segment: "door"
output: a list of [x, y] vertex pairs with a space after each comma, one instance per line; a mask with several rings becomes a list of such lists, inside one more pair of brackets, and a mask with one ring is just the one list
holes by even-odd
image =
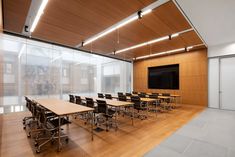
[[235, 110], [235, 57], [230, 57], [232, 58], [222, 58], [220, 61], [220, 108], [222, 109]]

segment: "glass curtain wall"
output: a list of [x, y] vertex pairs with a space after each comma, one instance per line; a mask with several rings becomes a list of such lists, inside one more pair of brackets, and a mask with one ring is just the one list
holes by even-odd
[[116, 94], [118, 92], [130, 92], [131, 90], [132, 64], [131, 63], [114, 59], [71, 49], [23, 38], [2, 34], [0, 37], [0, 105], [19, 105], [24, 103], [24, 96], [27, 96], [35, 98], [56, 98], [68, 100], [68, 93], [87, 96], [96, 96], [97, 92]]

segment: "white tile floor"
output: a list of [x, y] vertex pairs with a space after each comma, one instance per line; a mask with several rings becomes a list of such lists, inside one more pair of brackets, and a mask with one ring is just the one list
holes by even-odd
[[228, 111], [208, 108], [198, 116], [191, 121], [176, 132], [164, 141], [158, 146], [153, 149], [149, 152], [145, 154], [145, 157], [205, 157], [235, 157], [235, 111]]

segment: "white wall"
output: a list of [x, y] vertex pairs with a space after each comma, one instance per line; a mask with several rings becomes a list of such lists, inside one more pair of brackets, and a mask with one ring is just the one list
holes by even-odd
[[209, 59], [211, 57], [218, 57], [227, 55], [231, 55], [235, 54], [235, 42], [230, 42], [232, 43], [227, 43], [214, 46], [209, 46], [208, 49], [208, 55]]
[[230, 55], [234, 55], [235, 57], [235, 42], [230, 43], [222, 44], [214, 46], [209, 46], [208, 49], [208, 103], [209, 101], [208, 107], [215, 108], [219, 108], [220, 103], [219, 102], [219, 80], [220, 62], [220, 58], [226, 57]]
[[215, 108], [219, 108], [219, 58], [210, 58], [208, 62], [208, 107]]

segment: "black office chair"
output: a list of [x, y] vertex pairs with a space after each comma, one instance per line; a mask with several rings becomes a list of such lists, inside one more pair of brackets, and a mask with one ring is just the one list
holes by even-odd
[[[39, 110], [39, 122], [42, 129], [42, 131], [38, 133], [38, 134], [35, 140], [36, 153], [40, 153], [41, 149], [41, 147], [45, 145], [49, 142], [54, 142], [57, 138], [58, 140], [58, 132], [62, 130], [59, 127], [59, 119], [58, 117], [54, 117], [52, 118], [47, 116], [46, 114], [46, 110], [42, 107], [40, 107]], [[62, 117], [60, 120], [60, 126], [62, 126], [70, 123], [66, 118]], [[66, 135], [61, 135], [60, 138], [65, 138], [65, 141], [68, 142], [68, 136]], [[38, 143], [42, 141], [44, 141], [40, 144]]]
[[157, 95], [158, 97], [159, 93], [152, 93], [152, 95]]
[[162, 96], [170, 96], [170, 93], [162, 93]]
[[110, 94], [105, 94], [105, 98], [108, 99], [112, 99], [112, 95]]
[[131, 97], [133, 95], [131, 93], [127, 93], [124, 95]]
[[138, 94], [139, 97], [142, 98], [146, 98], [146, 93], [142, 93]]
[[94, 102], [92, 98], [85, 97], [87, 98], [85, 98], [86, 100], [86, 106], [92, 108], [94, 108]]
[[165, 99], [166, 103], [170, 103], [171, 102], [170, 93], [162, 93], [162, 96], [170, 97], [167, 99]]
[[[136, 96], [132, 96], [131, 98], [131, 102], [135, 103], [134, 104], [134, 109], [138, 111], [138, 117], [141, 118], [142, 121], [144, 119], [148, 117], [144, 114], [144, 111], [147, 111], [148, 109], [146, 103], [142, 103], [140, 97]], [[143, 114], [140, 114], [140, 110], [141, 112], [142, 110]]]
[[98, 93], [98, 98], [104, 98], [104, 95], [102, 93]]
[[[123, 115], [123, 116], [126, 115], [131, 115], [131, 112], [129, 112], [129, 108], [130, 110], [131, 106], [124, 106]], [[119, 97], [118, 95], [118, 100], [121, 101], [128, 101], [126, 95], [120, 95]]]
[[119, 101], [127, 101], [127, 99], [126, 95], [119, 95], [118, 98]]
[[171, 99], [170, 95], [172, 94], [169, 93], [162, 93], [162, 96], [169, 97], [161, 100], [164, 100], [161, 102], [161, 106], [166, 112], [166, 110], [170, 110], [171, 106]]
[[36, 119], [37, 114], [36, 110], [37, 104], [33, 101], [28, 99], [28, 104], [29, 110], [31, 113], [32, 117], [28, 119], [27, 124], [25, 121], [24, 128], [25, 129], [26, 129], [27, 136], [30, 137], [31, 137], [31, 133], [34, 131], [31, 131], [35, 129], [34, 128], [37, 124], [37, 117]]
[[125, 95], [121, 92], [116, 93], [118, 94], [118, 97], [122, 95]]
[[102, 114], [102, 115], [105, 119], [106, 132], [107, 131], [108, 131], [110, 126], [112, 126], [112, 120], [113, 116], [115, 113], [115, 111], [109, 108], [108, 107], [106, 103], [106, 101], [100, 100], [96, 100], [97, 104], [97, 113]]
[[69, 102], [74, 103], [75, 101], [75, 99], [73, 95], [69, 95]]
[[84, 105], [82, 102], [82, 100], [80, 96], [75, 96], [75, 103], [80, 105]]
[[[24, 117], [22, 121], [23, 121], [23, 122], [24, 127], [22, 128], [26, 129], [27, 122], [31, 120], [32, 118], [33, 120], [33, 116], [27, 116], [25, 117]], [[31, 111], [31, 100], [27, 97], [25, 95], [26, 107], [29, 111]]]
[[149, 98], [155, 99], [157, 99], [150, 104], [154, 106], [154, 110], [157, 112], [159, 109], [161, 112], [160, 108], [160, 104], [161, 102], [159, 98], [158, 99], [158, 94], [153, 94], [149, 95]]

